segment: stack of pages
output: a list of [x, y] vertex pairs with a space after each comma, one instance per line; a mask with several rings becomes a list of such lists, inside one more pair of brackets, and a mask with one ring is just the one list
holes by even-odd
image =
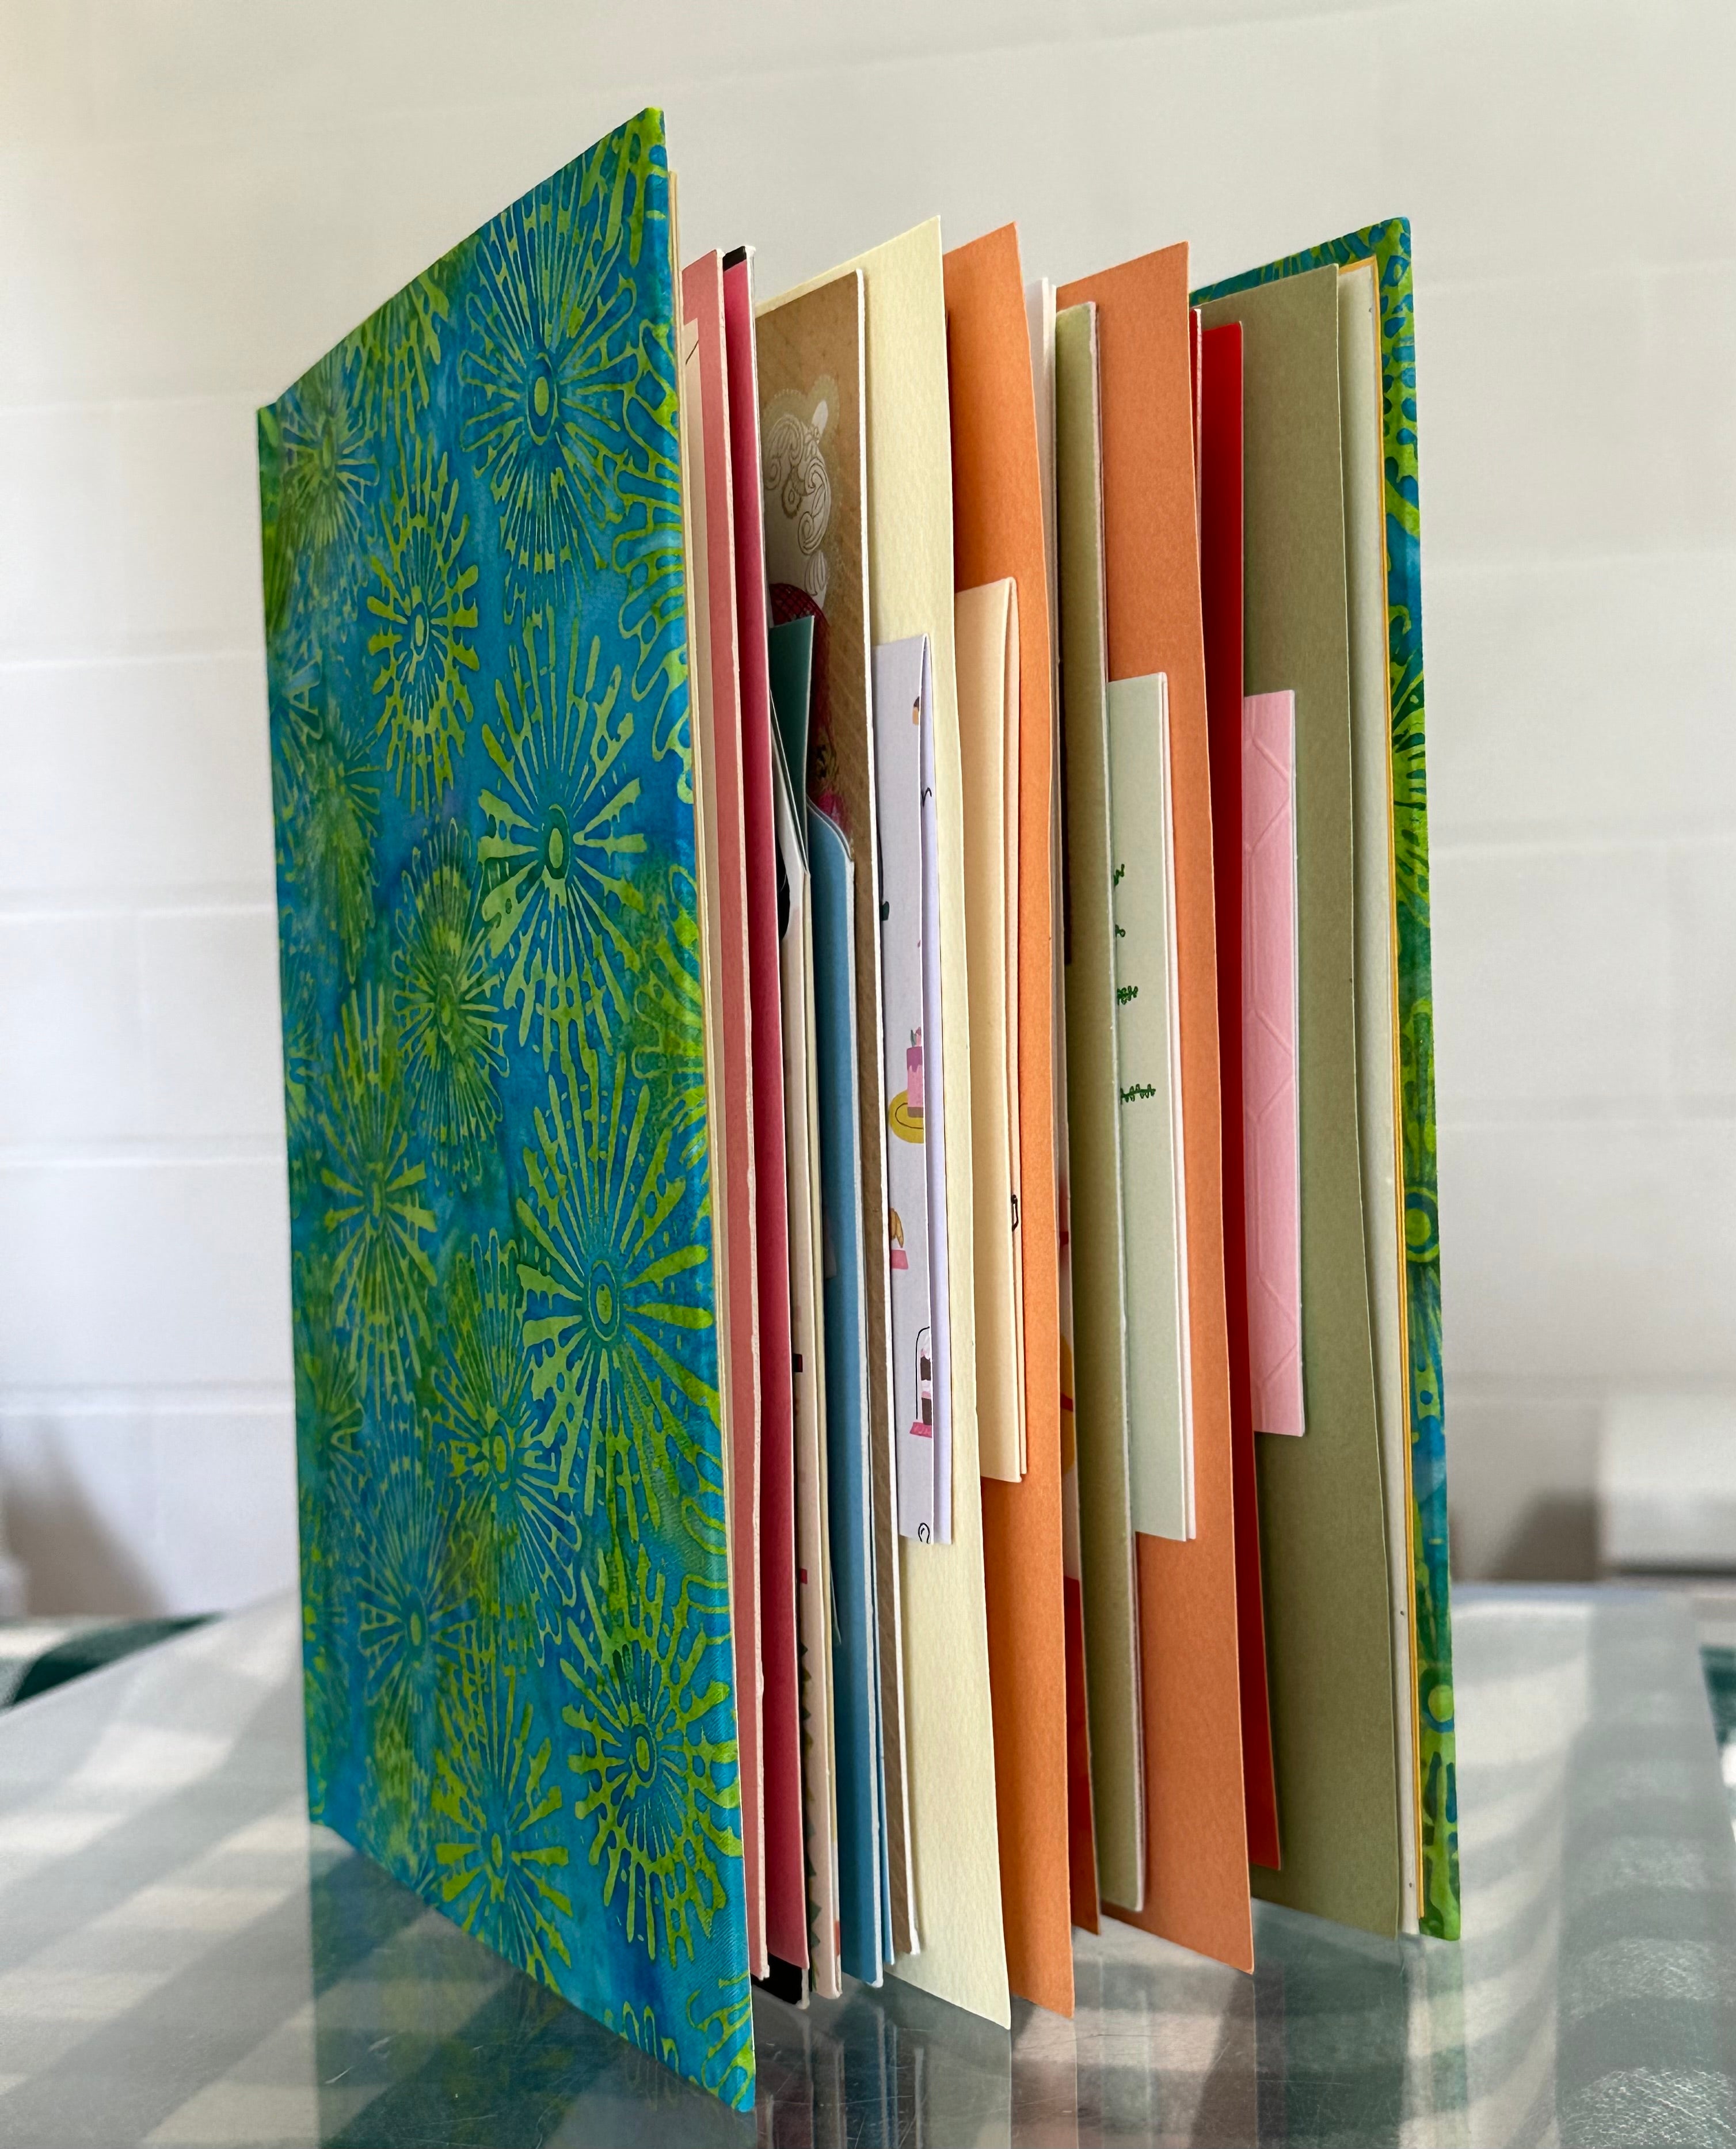
[[1004, 2026], [1012, 1995], [1070, 2015], [1073, 1930], [1111, 1915], [1248, 1970], [1255, 1895], [1378, 1933], [1457, 1933], [1409, 228], [1397, 219], [1193, 292], [1181, 244], [1061, 286], [1029, 281], [1012, 225], [949, 251], [931, 222], [779, 297], [757, 293], [749, 249], [681, 263], [661, 114], [645, 111], [433, 264], [259, 415], [288, 1129], [310, 1807], [470, 1933], [732, 2105], [753, 2097], [752, 1980], [787, 2001], [894, 1976]]

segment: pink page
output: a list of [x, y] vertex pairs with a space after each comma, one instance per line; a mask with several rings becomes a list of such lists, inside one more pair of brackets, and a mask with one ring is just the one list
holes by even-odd
[[1293, 692], [1246, 697], [1242, 703], [1243, 1059], [1246, 1251], [1253, 1424], [1258, 1432], [1301, 1435], [1305, 1430], [1301, 1350], [1301, 1207], [1299, 1149]]
[[761, 1386], [760, 1594], [762, 1694], [765, 1935], [771, 1953], [805, 1969], [808, 1957], [797, 1639], [794, 1442], [788, 1230], [783, 1163], [786, 1150], [773, 781], [757, 389], [751, 251], [727, 256], [722, 278], [732, 461], [755, 1154]]
[[723, 1112], [712, 1114], [713, 1152], [720, 1155], [727, 1190], [726, 1245], [716, 1251], [728, 1264], [733, 1556], [731, 1588], [736, 1658], [738, 1769], [749, 1963], [757, 1975], [767, 1970], [762, 1783], [761, 1627], [758, 1546], [761, 1432], [751, 1019], [732, 483], [722, 260], [715, 251], [687, 266], [682, 274], [682, 312], [697, 329], [702, 418], [706, 523], [705, 580], [710, 632], [719, 913], [711, 923], [722, 944], [720, 1049]]

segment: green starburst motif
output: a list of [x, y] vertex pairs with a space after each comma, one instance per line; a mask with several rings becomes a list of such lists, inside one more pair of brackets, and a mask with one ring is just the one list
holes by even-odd
[[461, 269], [462, 247], [411, 281], [372, 314], [350, 340], [360, 359], [371, 416], [381, 430], [400, 430], [425, 411], [430, 398], [433, 375], [441, 359], [442, 339], [450, 319], [450, 292]]
[[375, 848], [379, 826], [380, 778], [365, 748], [351, 734], [337, 701], [326, 692], [320, 667], [310, 664], [289, 679], [273, 774], [284, 869], [289, 882], [306, 893], [314, 918], [337, 941], [349, 978], [356, 974], [374, 919]]
[[626, 428], [632, 446], [619, 477], [623, 521], [612, 541], [612, 563], [626, 583], [618, 616], [619, 631], [635, 651], [634, 701], [650, 713], [653, 759], [674, 753], [682, 766], [677, 789], [683, 800], [692, 800], [692, 741], [689, 696], [682, 690], [687, 679], [686, 538], [682, 511], [677, 376], [669, 332], [648, 322], [641, 328], [637, 376], [626, 407]]
[[447, 1521], [432, 1468], [413, 1427], [400, 1412], [370, 1440], [350, 1511], [358, 1545], [366, 1545], [355, 1579], [357, 1634], [374, 1744], [396, 1752], [404, 1767], [419, 1759], [425, 1769], [431, 1752], [435, 1700], [444, 1668], [455, 1660], [465, 1633], [462, 1606], [453, 1585]]
[[651, 928], [646, 937], [630, 1031], [632, 1069], [635, 1078], [649, 1084], [665, 1107], [669, 1123], [679, 1136], [683, 1168], [697, 1169], [705, 1153], [707, 1120], [704, 999], [695, 883], [685, 868], [672, 865], [656, 899]]
[[412, 858], [398, 910], [393, 959], [393, 1002], [410, 1106], [441, 1169], [466, 1184], [476, 1181], [501, 1115], [496, 1085], [507, 1069], [481, 904], [482, 888], [466, 835], [450, 821]]
[[334, 1543], [333, 1512], [303, 1482], [298, 1501], [302, 1578], [302, 1644], [305, 1748], [310, 1819], [320, 1819], [349, 1740], [352, 1721], [351, 1702], [342, 1638], [348, 1605], [347, 1578], [350, 1565]]
[[459, 364], [468, 400], [464, 443], [498, 511], [508, 621], [594, 572], [607, 560], [609, 529], [620, 517], [618, 476], [626, 444], [623, 434], [625, 397], [637, 371], [632, 335], [636, 291], [604, 199], [583, 191], [580, 169], [571, 167], [504, 213], [481, 239], [476, 255], [477, 284], [465, 308], [471, 335]]
[[575, 1820], [593, 1824], [590, 1863], [603, 1867], [603, 1902], [616, 1908], [628, 1940], [644, 1945], [652, 1959], [695, 1954], [695, 1924], [707, 1935], [727, 1899], [718, 1864], [740, 1857], [737, 1742], [713, 1732], [729, 1723], [730, 1685], [724, 1669], [728, 1612], [722, 1592], [685, 1578], [672, 1605], [665, 1575], [643, 1544], [630, 1548], [615, 1543], [602, 1549], [584, 1574], [577, 1617], [568, 1623], [571, 1654], [561, 1662], [574, 1697], [561, 1714], [577, 1741], [567, 1764], [586, 1787], [575, 1803]]
[[348, 346], [339, 346], [304, 374], [284, 398], [282, 408], [279, 531], [297, 547], [308, 578], [309, 590], [331, 609], [341, 608], [361, 580], [369, 496], [376, 479], [376, 467], [361, 404], [359, 366]]
[[345, 1002], [334, 1050], [321, 1127], [328, 1156], [320, 1176], [328, 1197], [324, 1221], [333, 1252], [333, 1318], [347, 1337], [352, 1367], [365, 1396], [409, 1397], [430, 1333], [427, 1300], [435, 1271], [422, 1241], [436, 1221], [422, 1199], [426, 1166], [410, 1160], [410, 1125], [399, 1056], [380, 989], [365, 986]]
[[309, 1196], [317, 1190], [318, 1109], [325, 1054], [312, 978], [308, 965], [297, 960], [282, 939], [280, 922], [279, 964], [289, 1185], [292, 1219], [299, 1215]]
[[653, 1120], [649, 1089], [630, 1082], [620, 1059], [604, 1067], [586, 1045], [573, 1080], [549, 1083], [547, 1107], [535, 1113], [536, 1145], [523, 1153], [530, 1195], [516, 1203], [523, 1236], [520, 1271], [530, 1303], [548, 1310], [526, 1315], [523, 1339], [535, 1353], [532, 1394], [552, 1398], [549, 1431], [561, 1444], [560, 1487], [582, 1482], [584, 1513], [610, 1512], [635, 1539], [646, 1522], [658, 1527], [672, 1502], [701, 1542], [722, 1548], [722, 1507], [712, 1308], [704, 1299], [709, 1260], [707, 1231], [671, 1152], [672, 1130]]
[[479, 1939], [533, 1975], [554, 1984], [551, 1955], [570, 1967], [571, 1959], [558, 1920], [571, 1917], [571, 1901], [553, 1877], [568, 1863], [566, 1846], [556, 1839], [564, 1796], [559, 1785], [547, 1781], [552, 1744], [546, 1735], [534, 1743], [532, 1703], [521, 1695], [516, 1672], [501, 1668], [493, 1657], [470, 1652], [440, 1697], [433, 1798], [435, 1850], [440, 1898], [449, 1915]]
[[460, 1500], [456, 1532], [484, 1609], [520, 1626], [538, 1663], [560, 1630], [563, 1609], [576, 1599], [578, 1532], [570, 1499], [561, 1491], [559, 1462], [531, 1392], [530, 1367], [522, 1339], [524, 1296], [515, 1248], [491, 1232], [486, 1249], [478, 1238], [455, 1261], [447, 1294], [446, 1340], [434, 1371], [435, 1419]]
[[510, 685], [495, 683], [500, 729], [485, 725], [483, 742], [500, 776], [499, 786], [480, 795], [491, 826], [478, 850], [491, 883], [482, 907], [495, 959], [512, 959], [504, 987], [506, 1004], [519, 1009], [518, 1043], [523, 1046], [535, 1034], [546, 1066], [556, 1046], [570, 1059], [572, 1039], [588, 1011], [606, 1042], [627, 1009], [629, 978], [637, 959], [624, 916], [642, 906], [626, 867], [645, 847], [644, 835], [630, 824], [642, 786], [623, 761], [635, 734], [632, 704], [622, 701], [620, 671], [600, 677], [601, 642], [593, 636], [581, 673], [580, 640], [572, 637], [563, 657], [553, 617], [538, 613], [509, 650]]
[[689, 1996], [687, 2010], [688, 2026], [702, 2041], [700, 2081], [726, 2102], [739, 2107], [751, 2087], [755, 2073], [751, 1986], [746, 1971], [717, 1980], [712, 2007], [702, 2015], [702, 1995], [697, 1990]]
[[278, 406], [265, 406], [257, 413], [256, 432], [259, 473], [262, 556], [262, 589], [268, 645], [274, 643], [287, 622], [294, 586], [298, 549], [295, 531], [282, 512], [282, 418]]
[[[612, 2007], [604, 2009], [603, 2024], [639, 2051], [660, 2062], [662, 2066], [678, 2075], [682, 2070], [677, 2041], [658, 2026], [654, 2006], [649, 2002], [641, 2008], [625, 2001], [617, 2013]], [[648, 2093], [660, 2098], [664, 2086], [660, 2083], [647, 2083]], [[669, 2083], [668, 2091], [678, 2095], [675, 2084]]]
[[314, 1256], [297, 1253], [293, 1262], [293, 1360], [298, 1447], [302, 1480], [323, 1497], [334, 1490], [341, 1496], [352, 1491], [360, 1462], [364, 1409], [352, 1362], [337, 1327], [330, 1264]]
[[318, 1818], [349, 1734], [350, 1702], [341, 1654], [356, 1566], [345, 1523], [354, 1505], [361, 1464], [362, 1407], [348, 1359], [332, 1320], [330, 1266], [312, 1256], [299, 1253], [294, 1259], [292, 1350], [298, 1464], [298, 1513], [303, 1577], [303, 1650], [306, 1741], [311, 1809]]
[[465, 675], [479, 667], [474, 638], [479, 617], [472, 593], [479, 570], [463, 556], [469, 528], [447, 456], [417, 435], [396, 481], [380, 530], [381, 546], [370, 562], [378, 584], [366, 604], [379, 624], [367, 642], [368, 656], [380, 663], [370, 686], [380, 705], [375, 732], [387, 739], [387, 762], [399, 791], [415, 812], [432, 808], [452, 782], [454, 750], [461, 752], [473, 708]]

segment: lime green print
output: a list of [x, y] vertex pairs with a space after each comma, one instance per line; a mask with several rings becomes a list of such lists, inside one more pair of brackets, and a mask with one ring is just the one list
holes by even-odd
[[352, 1364], [364, 1391], [407, 1398], [411, 1392], [429, 1333], [427, 1297], [435, 1271], [423, 1242], [436, 1220], [425, 1201], [425, 1165], [410, 1160], [409, 1120], [395, 1040], [388, 1034], [383, 994], [365, 988], [345, 1003], [322, 1129], [329, 1157], [321, 1177], [326, 1195], [325, 1222], [335, 1253], [335, 1321], [350, 1336]]
[[688, 2023], [702, 2041], [702, 2081], [727, 2101], [737, 2102], [742, 2088], [752, 2079], [752, 1993], [748, 1978], [745, 1975], [718, 1981], [712, 2007], [702, 2014], [702, 1994], [691, 1994], [688, 2002]]
[[581, 672], [581, 645], [576, 637], [563, 652], [551, 617], [533, 616], [507, 652], [511, 686], [496, 682], [499, 729], [486, 725], [482, 737], [496, 780], [480, 798], [491, 825], [478, 849], [491, 880], [484, 906], [492, 957], [510, 962], [503, 985], [506, 1005], [519, 1010], [518, 1043], [535, 1040], [546, 1065], [556, 1054], [570, 1060], [575, 1035], [588, 1014], [606, 1044], [626, 1014], [628, 979], [637, 964], [635, 917], [643, 902], [629, 874], [646, 842], [631, 819], [642, 788], [627, 759], [635, 737], [634, 716], [618, 669], [601, 672], [600, 640], [591, 637]]
[[380, 778], [362, 744], [353, 737], [339, 707], [326, 697], [319, 667], [309, 665], [290, 682], [288, 713], [279, 734], [279, 784], [284, 872], [305, 894], [318, 928], [336, 937], [348, 978], [355, 978], [374, 918], [374, 848], [379, 824]]
[[577, 1818], [594, 1824], [590, 1862], [603, 1868], [603, 1900], [622, 1920], [627, 1938], [643, 1945], [650, 1957], [695, 1954], [695, 1924], [707, 1935], [724, 1901], [718, 1860], [739, 1856], [735, 1739], [714, 1735], [711, 1728], [729, 1692], [708, 1669], [708, 1641], [697, 1591], [685, 1580], [671, 1605], [666, 1577], [642, 1546], [604, 1551], [584, 1573], [578, 1617], [568, 1628], [572, 1652], [561, 1667], [575, 1694], [562, 1715], [577, 1738], [567, 1763], [584, 1786], [575, 1804]]
[[642, 974], [634, 997], [631, 1063], [634, 1077], [652, 1085], [662, 1101], [682, 1145], [683, 1165], [696, 1164], [704, 1141], [707, 1106], [703, 984], [701, 977], [697, 892], [691, 876], [682, 868], [671, 867], [666, 888], [657, 896]]
[[619, 519], [624, 400], [634, 376], [634, 286], [621, 257], [621, 244], [596, 200], [581, 199], [580, 174], [570, 170], [546, 191], [506, 212], [477, 249], [481, 286], [468, 303], [474, 340], [460, 366], [469, 400], [464, 440], [498, 512], [508, 620], [536, 606], [554, 577], [593, 574], [608, 557], [611, 526]]
[[412, 861], [397, 919], [394, 1004], [410, 1112], [426, 1129], [439, 1167], [467, 1183], [476, 1179], [501, 1115], [495, 1085], [506, 1070], [501, 1018], [482, 919], [481, 879], [462, 830], [446, 823]]
[[368, 318], [350, 341], [361, 361], [366, 399], [372, 424], [380, 433], [394, 433], [415, 420], [429, 403], [432, 382], [440, 362], [451, 310], [448, 293], [459, 268], [456, 256], [450, 256], [413, 279]]
[[752, 2104], [752, 2051], [737, 1760], [687, 665], [689, 617], [672, 220], [661, 114], [642, 112], [415, 276], [258, 416], [258, 443], [284, 1046], [309, 1794], [312, 1813], [506, 1959], [737, 2108]]
[[672, 1130], [654, 1120], [649, 1089], [630, 1082], [622, 1061], [608, 1072], [586, 1048], [576, 1083], [576, 1115], [568, 1106], [568, 1086], [550, 1080], [546, 1108], [535, 1114], [536, 1146], [523, 1157], [530, 1196], [518, 1203], [524, 1241], [520, 1274], [534, 1313], [525, 1320], [524, 1341], [536, 1355], [532, 1392], [552, 1398], [551, 1431], [561, 1444], [561, 1484], [581, 1487], [583, 1513], [608, 1512], [634, 1538], [681, 1512], [708, 1542], [722, 1539], [721, 1471], [707, 1472], [695, 1426], [717, 1422], [716, 1387], [694, 1362], [693, 1338], [710, 1347], [713, 1312], [697, 1296], [707, 1264], [707, 1246], [693, 1231], [686, 1179], [671, 1160]]
[[284, 526], [301, 553], [310, 579], [330, 600], [343, 601], [360, 556], [370, 497], [377, 473], [360, 405], [360, 372], [350, 352], [340, 346], [310, 369], [286, 404], [283, 419], [280, 511]]
[[531, 1398], [530, 1366], [522, 1345], [523, 1296], [515, 1249], [491, 1233], [486, 1250], [476, 1239], [455, 1262], [449, 1293], [446, 1346], [435, 1369], [435, 1419], [460, 1500], [459, 1534], [469, 1551], [476, 1593], [487, 1610], [514, 1623], [539, 1663], [559, 1632], [563, 1608], [574, 1602], [578, 1557], [578, 1526], [560, 1484], [559, 1461]]
[[387, 764], [414, 810], [432, 807], [452, 781], [452, 756], [462, 748], [472, 708], [466, 675], [478, 668], [473, 632], [479, 619], [473, 593], [479, 570], [464, 558], [469, 519], [460, 511], [459, 486], [448, 476], [448, 458], [418, 437], [412, 444], [410, 460], [382, 521], [380, 546], [370, 563], [378, 586], [366, 600], [377, 624], [366, 647], [379, 667], [371, 685], [380, 705], [376, 729], [387, 738]]
[[676, 428], [678, 403], [670, 331], [647, 323], [642, 330], [634, 388], [626, 402], [626, 425], [633, 448], [619, 476], [624, 520], [612, 542], [613, 564], [626, 584], [617, 620], [621, 637], [637, 652], [633, 683], [635, 698], [652, 712], [651, 737], [654, 758], [673, 753], [682, 763], [681, 797], [691, 800], [691, 737], [684, 633], [685, 543]]
[[570, 1965], [570, 1952], [559, 1921], [571, 1915], [571, 1900], [561, 1883], [569, 1855], [558, 1834], [563, 1792], [551, 1778], [551, 1740], [535, 1738], [531, 1704], [513, 1671], [502, 1671], [491, 1658], [473, 1653], [439, 1704], [440, 1741], [435, 1759], [435, 1846], [442, 1905], [463, 1927], [548, 1984], [556, 1982], [551, 1956]]
[[412, 1750], [426, 1738], [445, 1660], [455, 1652], [461, 1633], [460, 1608], [451, 1576], [446, 1520], [435, 1485], [412, 1436], [386, 1452], [383, 1467], [365, 1473], [351, 1512], [354, 1528], [365, 1534], [369, 1553], [355, 1580], [359, 1641], [366, 1675], [365, 1692], [376, 1740], [384, 1727], [395, 1727]]

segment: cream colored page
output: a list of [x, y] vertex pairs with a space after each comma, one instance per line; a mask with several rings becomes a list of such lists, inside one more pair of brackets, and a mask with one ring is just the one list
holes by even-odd
[[963, 807], [954, 658], [950, 432], [940, 231], [936, 219], [842, 265], [862, 269], [867, 293], [870, 637], [878, 645], [923, 632], [930, 636], [941, 897], [949, 1312], [952, 1339], [953, 1539], [946, 1547], [901, 1541], [908, 1769], [922, 1952], [894, 1965], [899, 1976], [1004, 2026], [1011, 2022], [1002, 1918], [984, 1598], [975, 1376], [969, 1029], [965, 942]]
[[1386, 1518], [1399, 1794], [1402, 1930], [1416, 1930], [1419, 1819], [1410, 1530], [1408, 1367], [1397, 1077], [1396, 909], [1393, 876], [1381, 365], [1374, 264], [1363, 261], [1338, 276], [1341, 430], [1343, 460], [1352, 734], [1359, 1131], [1371, 1333]]
[[1018, 1243], [1014, 1230], [1014, 1131], [1009, 1109], [1009, 1070], [1016, 998], [1009, 987], [1009, 939], [1005, 827], [1008, 783], [1006, 652], [1009, 632], [1016, 634], [1014, 584], [1005, 579], [959, 595], [955, 604], [960, 747], [964, 776], [966, 924], [969, 962], [975, 1263], [977, 1382], [979, 1467], [982, 1476], [1016, 1482], [1023, 1474], [1019, 1434], [1023, 1358], [1017, 1327]]
[[1111, 826], [1114, 858], [1115, 966], [1127, 1323], [1129, 1459], [1134, 1528], [1145, 1534], [1185, 1542], [1191, 1502], [1185, 1411], [1185, 1281], [1180, 1231], [1180, 1190], [1177, 1148], [1169, 808], [1163, 674], [1110, 682], [1108, 693]]

